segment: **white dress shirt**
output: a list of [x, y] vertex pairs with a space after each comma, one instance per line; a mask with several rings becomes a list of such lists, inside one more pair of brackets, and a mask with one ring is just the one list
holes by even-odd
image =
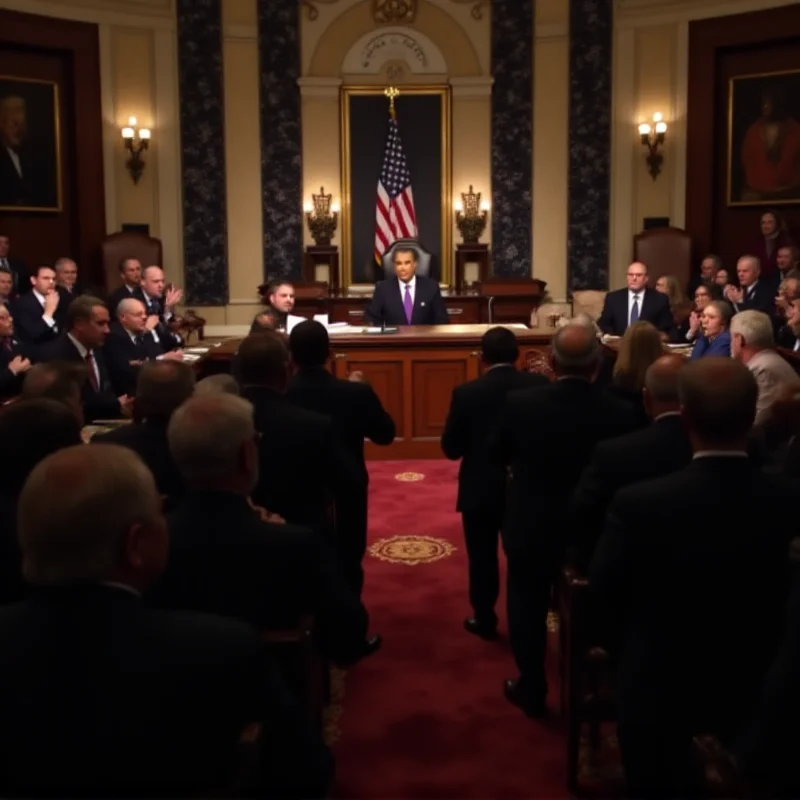
[[[70, 333], [66, 334], [78, 351], [85, 364], [88, 353], [90, 352]], [[92, 368], [93, 368], [96, 380], [96, 384], [99, 388], [101, 385], [101, 380], [97, 361], [93, 353], [92, 364]]]
[[407, 282], [399, 280], [401, 299], [401, 304], [405, 305], [406, 287], [408, 287], [410, 291], [411, 302], [413, 307], [415, 300], [416, 277], [415, 275]]
[[637, 292], [635, 292], [628, 290], [628, 306], [627, 323], [630, 324], [631, 320], [631, 315], [634, 303], [634, 302], [638, 300], [638, 309], [639, 319], [641, 319], [643, 302], [645, 293], [644, 289]]
[[19, 155], [12, 149], [6, 146], [6, 150], [20, 178], [24, 178]]
[[[52, 329], [57, 330], [56, 325], [54, 318], [48, 315], [43, 315], [42, 318], [45, 323]], [[44, 308], [45, 301], [45, 297], [38, 292], [35, 288], [32, 292], [42, 307]]]

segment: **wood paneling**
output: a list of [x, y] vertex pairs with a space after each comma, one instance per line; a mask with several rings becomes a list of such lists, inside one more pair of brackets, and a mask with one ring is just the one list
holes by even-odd
[[[727, 166], [728, 80], [733, 76], [790, 69], [800, 69], [800, 3], [788, 6], [752, 13], [691, 22], [689, 34], [689, 85], [687, 115], [687, 178], [686, 229], [693, 237], [695, 263], [705, 253], [718, 252], [731, 267], [738, 257], [759, 238], [759, 219], [766, 206], [728, 207], [726, 203]], [[800, 206], [779, 206], [796, 236], [800, 236]]]
[[98, 29], [96, 25], [0, 10], [0, 74], [35, 77], [58, 82], [60, 91], [61, 156], [62, 166], [62, 211], [58, 213], [4, 212], [0, 218], [0, 229], [11, 238], [12, 254], [32, 266], [38, 263], [51, 263], [60, 256], [70, 255], [79, 261], [84, 282], [103, 285], [104, 279], [100, 256], [100, 246], [105, 234], [105, 215]]
[[451, 353], [446, 351], [425, 353], [425, 359], [414, 359], [411, 364], [411, 379], [414, 387], [413, 400], [413, 437], [415, 441], [427, 439], [438, 442], [444, 429], [452, 391], [456, 386], [478, 376], [478, 358], [474, 351]]

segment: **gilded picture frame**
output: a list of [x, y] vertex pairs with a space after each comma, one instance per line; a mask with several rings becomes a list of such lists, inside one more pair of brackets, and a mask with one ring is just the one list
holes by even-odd
[[728, 136], [726, 197], [728, 206], [774, 206], [800, 203], [800, 70], [793, 70], [733, 76], [728, 82]]
[[[440, 230], [437, 242], [439, 253], [439, 280], [442, 285], [449, 285], [452, 276], [453, 242], [452, 202], [451, 97], [450, 87], [445, 85], [399, 86], [401, 93], [397, 100], [398, 125], [406, 147], [415, 195], [415, 205], [423, 200], [418, 194], [422, 175], [415, 177], [409, 138], [417, 131], [414, 118], [408, 115], [403, 106], [403, 98], [426, 97], [439, 99], [437, 140], [440, 150], [440, 169], [436, 188]], [[351, 105], [357, 98], [372, 97], [385, 104], [385, 114], [379, 127], [369, 131], [369, 137], [375, 137], [374, 143], [382, 150], [385, 142], [389, 112], [389, 103], [384, 94], [386, 87], [379, 85], [342, 87], [340, 94], [341, 127], [340, 134], [342, 187], [341, 220], [342, 264], [342, 289], [368, 290], [374, 286], [373, 282], [354, 279], [353, 256], [354, 251], [353, 232], [353, 142], [354, 134], [351, 121]], [[371, 171], [367, 179], [373, 182], [372, 221], [373, 226], [380, 164], [372, 176]], [[422, 245], [430, 245], [424, 239], [423, 222], [417, 214]]]
[[59, 86], [56, 82], [15, 75], [0, 75], [0, 212], [60, 212], [63, 207]]

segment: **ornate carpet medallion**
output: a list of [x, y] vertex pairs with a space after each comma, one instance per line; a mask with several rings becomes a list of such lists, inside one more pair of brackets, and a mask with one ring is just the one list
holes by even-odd
[[423, 473], [413, 472], [403, 472], [395, 475], [395, 480], [403, 482], [412, 482], [421, 481], [425, 479], [425, 475]]
[[425, 564], [437, 561], [450, 556], [456, 548], [446, 539], [424, 536], [410, 535], [412, 536], [397, 536], [378, 540], [367, 549], [370, 555], [382, 561], [411, 565]]

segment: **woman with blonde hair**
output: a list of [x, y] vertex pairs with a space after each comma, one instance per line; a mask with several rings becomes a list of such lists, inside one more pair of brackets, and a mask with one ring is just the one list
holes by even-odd
[[612, 375], [612, 382], [607, 391], [614, 396], [627, 402], [632, 408], [641, 427], [650, 423], [644, 407], [642, 392], [647, 370], [664, 352], [661, 335], [654, 325], [646, 321], [637, 321], [628, 327], [620, 342], [619, 348]]

